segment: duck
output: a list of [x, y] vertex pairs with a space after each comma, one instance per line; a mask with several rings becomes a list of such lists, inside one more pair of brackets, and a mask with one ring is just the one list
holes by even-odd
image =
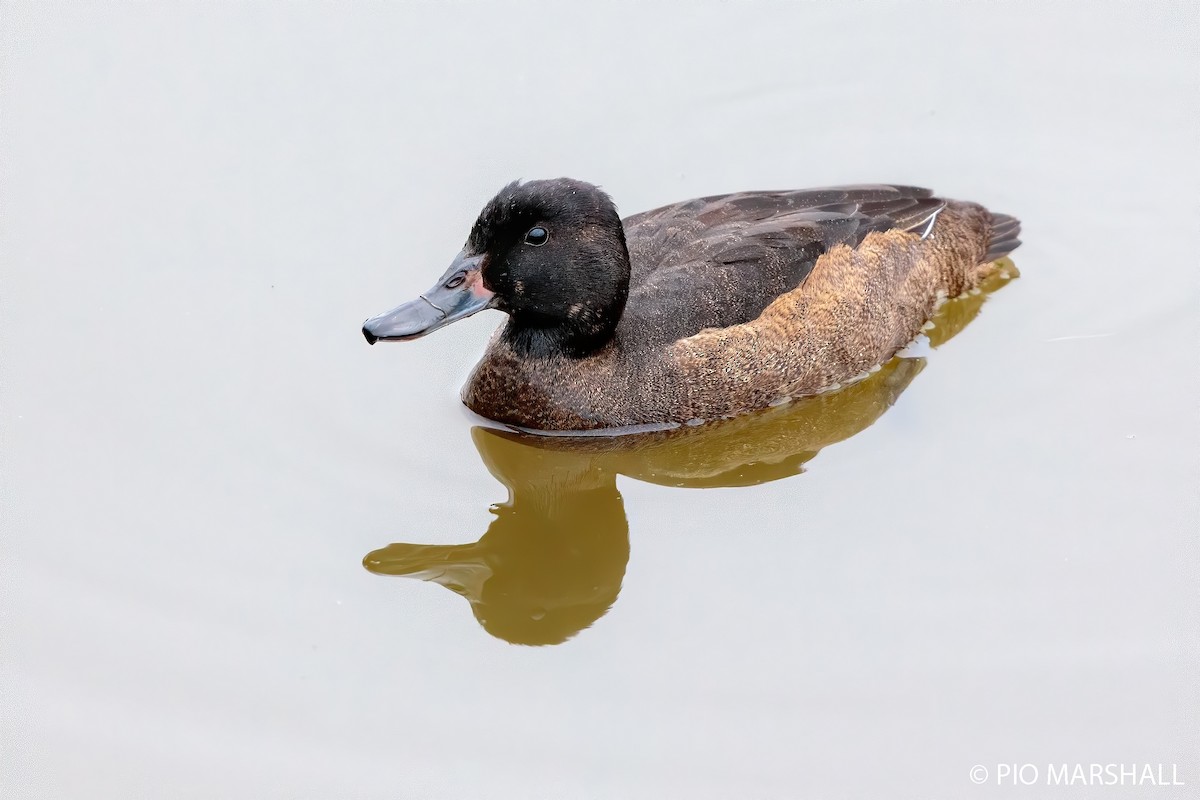
[[433, 287], [415, 299], [365, 321], [361, 330], [367, 342], [411, 341], [478, 312], [493, 308], [507, 315], [462, 389], [462, 401], [475, 413], [508, 427], [535, 433], [605, 433], [699, 424], [757, 411], [795, 399], [830, 392], [865, 378], [914, 341], [946, 300], [976, 291], [1019, 244], [1020, 221], [976, 203], [939, 198], [930, 189], [901, 185], [856, 185], [800, 190], [737, 192], [688, 200], [621, 218], [611, 197], [597, 185], [569, 178], [511, 182], [487, 202], [471, 227], [465, 245]]

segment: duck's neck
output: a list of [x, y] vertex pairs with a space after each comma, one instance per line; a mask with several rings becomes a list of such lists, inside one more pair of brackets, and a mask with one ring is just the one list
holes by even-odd
[[521, 356], [541, 358], [556, 356], [583, 358], [602, 350], [612, 342], [623, 311], [627, 290], [616, 305], [612, 303], [601, 309], [590, 308], [581, 303], [572, 305], [572, 309], [579, 308], [565, 318], [523, 313], [511, 315], [503, 330], [502, 336], [512, 349]]

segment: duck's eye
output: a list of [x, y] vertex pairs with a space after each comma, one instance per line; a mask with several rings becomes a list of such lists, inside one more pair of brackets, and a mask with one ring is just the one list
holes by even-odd
[[450, 280], [446, 282], [445, 287], [451, 289], [457, 288], [463, 284], [467, 278], [462, 273], [454, 275]]
[[549, 232], [544, 228], [540, 226], [535, 226], [527, 232], [524, 239], [525, 243], [534, 246], [540, 246], [546, 243], [549, 237]]

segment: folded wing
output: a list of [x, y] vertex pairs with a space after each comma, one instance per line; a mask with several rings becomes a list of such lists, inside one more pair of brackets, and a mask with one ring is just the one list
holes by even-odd
[[838, 244], [857, 246], [869, 232], [899, 229], [926, 236], [946, 203], [926, 189], [905, 186], [871, 185], [794, 191], [746, 192], [701, 198], [634, 215], [624, 220], [632, 268], [630, 296], [621, 325], [632, 334], [627, 339], [641, 346], [655, 346], [695, 334], [705, 328], [721, 328], [754, 320], [775, 298], [801, 284], [820, 256]]

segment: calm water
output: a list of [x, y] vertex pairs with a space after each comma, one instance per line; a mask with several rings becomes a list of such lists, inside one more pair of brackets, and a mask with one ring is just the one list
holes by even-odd
[[[1111, 8], [708, 4], [685, 12], [400, 6], [5, 6], [0, 14], [3, 523], [0, 546], [0, 798], [933, 798], [1077, 796], [1045, 785], [1047, 763], [1166, 763], [1187, 786], [1093, 789], [1105, 797], [1188, 798], [1198, 792], [1200, 487], [1200, 274], [1196, 269], [1198, 12], [1185, 4]], [[480, 205], [508, 179], [563, 174], [603, 183], [626, 213], [711, 192], [881, 180], [918, 183], [1022, 217], [1026, 243], [1014, 256], [1021, 278], [947, 307], [926, 345], [847, 390], [747, 419], [616, 445], [529, 441], [476, 426], [456, 394], [499, 317], [484, 313], [414, 344], [368, 348], [357, 331], [361, 320], [427, 287], [458, 249]], [[1039, 767], [1036, 786], [995, 785], [998, 763]], [[991, 770], [984, 787], [970, 782], [973, 765]]]

